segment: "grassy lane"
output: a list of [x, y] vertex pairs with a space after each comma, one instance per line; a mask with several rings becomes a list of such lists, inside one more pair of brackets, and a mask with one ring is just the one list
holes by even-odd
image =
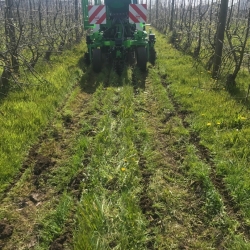
[[157, 228], [158, 242], [156, 249], [179, 249], [183, 248], [200, 249], [248, 249], [250, 244], [245, 241], [247, 234], [245, 228], [242, 227], [241, 222], [236, 215], [231, 213], [231, 207], [227, 208], [223, 202], [223, 197], [211, 179], [210, 174], [210, 167], [202, 157], [194, 142], [193, 133], [185, 119], [189, 113], [185, 110], [181, 110], [172, 99], [171, 93], [167, 87], [168, 83], [164, 76], [159, 78], [159, 70], [157, 68], [149, 70], [149, 82], [146, 89], [145, 106], [147, 106], [146, 117], [151, 130], [158, 156], [154, 162], [155, 172], [151, 178], [151, 183], [149, 186], [149, 195], [154, 202], [162, 229]]
[[[77, 188], [77, 178], [78, 170], [81, 166], [82, 155], [87, 146], [87, 141], [80, 141], [81, 136], [85, 137], [82, 130], [82, 121], [88, 114], [88, 103], [91, 98], [91, 89], [88, 85], [93, 86], [98, 83], [98, 79], [92, 76], [91, 70], [86, 70], [85, 73], [81, 73], [80, 85], [76, 86], [71, 92], [64, 96], [65, 100], [58, 111], [45, 130], [39, 137], [38, 142], [32, 146], [26, 159], [22, 165], [21, 172], [19, 176], [4, 195], [1, 201], [0, 216], [1, 231], [0, 248], [9, 249], [29, 249], [33, 248], [42, 249], [48, 249], [50, 244], [58, 238], [64, 232], [65, 242], [72, 242], [71, 231], [74, 222], [70, 219], [75, 208], [75, 204], [79, 192]], [[74, 156], [75, 152], [81, 152], [81, 159]], [[78, 65], [82, 67], [85, 65]]]
[[138, 200], [143, 188], [140, 182], [141, 178], [139, 166], [140, 158], [138, 151], [138, 145], [144, 138], [146, 134], [141, 123], [138, 119], [135, 109], [133, 87], [130, 85], [132, 78], [130, 69], [127, 75], [121, 78], [111, 75], [110, 87], [104, 88], [102, 84], [97, 90], [94, 95], [96, 101], [93, 104], [96, 111], [96, 116], [100, 116], [100, 120], [95, 128], [95, 136], [89, 148], [88, 159], [85, 170], [87, 177], [83, 186], [83, 191], [78, 210], [78, 228], [75, 234], [75, 249], [146, 249], [148, 238], [146, 227], [147, 222], [141, 211]]
[[[249, 179], [247, 167], [248, 160], [248, 122], [249, 112], [247, 108], [235, 100], [215, 82], [211, 81], [209, 73], [204, 73], [201, 68], [194, 68], [190, 57], [184, 56], [171, 47], [164, 36], [157, 34], [157, 44], [158, 58], [155, 66], [148, 65], [148, 72], [143, 74], [135, 69], [126, 69], [121, 77], [106, 68], [99, 74], [93, 74], [93, 70], [82, 65], [83, 73], [77, 66], [73, 66], [74, 79], [81, 76], [80, 85], [73, 89], [73, 85], [66, 87], [57, 85], [49, 90], [62, 89], [58, 93], [60, 101], [55, 101], [51, 96], [44, 103], [37, 97], [40, 106], [36, 104], [41, 112], [49, 105], [50, 108], [39, 128], [20, 135], [31, 136], [29, 143], [17, 145], [24, 147], [17, 159], [20, 166], [12, 168], [12, 174], [6, 174], [2, 187], [15, 175], [17, 169], [22, 165], [20, 177], [2, 197], [2, 205], [0, 211], [1, 225], [5, 223], [6, 228], [13, 231], [11, 236], [3, 240], [0, 246], [9, 249], [106, 249], [250, 249], [248, 197]], [[71, 93], [56, 116], [53, 110], [62, 102], [66, 89]], [[54, 118], [39, 139], [36, 138], [52, 114]], [[35, 142], [25, 162], [21, 164], [28, 146]], [[11, 116], [4, 123], [12, 124]], [[48, 93], [40, 95], [46, 98]], [[17, 153], [15, 148], [12, 158]]]
[[[130, 87], [130, 96], [134, 87], [128, 86], [115, 89], [111, 86], [106, 89], [100, 89], [98, 109], [103, 116], [97, 127], [95, 138], [92, 142], [86, 169], [89, 180], [84, 184], [84, 189], [78, 213], [79, 230], [75, 237], [76, 250], [85, 246], [89, 249], [178, 249], [182, 248], [203, 249], [249, 249], [247, 219], [237, 212], [239, 205], [231, 200], [233, 195], [227, 191], [226, 180], [217, 169], [216, 161], [214, 162], [208, 149], [204, 145], [205, 138], [203, 133], [194, 126], [196, 117], [195, 110], [203, 102], [195, 102], [196, 94], [201, 94], [199, 100], [212, 98], [212, 95], [229, 95], [221, 88], [216, 94], [217, 83], [211, 82], [208, 74], [202, 73], [200, 68], [198, 78], [196, 69], [192, 68], [192, 60], [188, 57], [184, 57], [167, 45], [165, 39], [159, 35], [157, 49], [161, 52], [156, 67], [150, 66], [149, 75], [145, 76], [136, 73], [136, 77], [132, 77], [133, 85], [143, 86], [146, 78], [146, 89], [140, 88], [134, 88], [134, 98], [129, 97], [124, 103], [122, 97]], [[206, 115], [211, 117], [214, 113], [208, 110], [207, 104], [203, 104], [205, 108], [200, 116], [204, 121], [203, 129], [211, 133], [209, 139], [214, 138], [214, 132], [210, 129], [215, 125], [207, 121]], [[129, 171], [137, 181], [131, 179], [128, 184], [121, 177], [128, 169], [126, 162], [131, 150], [135, 156], [136, 165], [132, 161], [129, 165]], [[136, 229], [136, 235], [132, 236], [130, 219], [134, 219], [132, 215], [128, 218], [122, 214], [130, 211], [131, 201], [136, 215], [142, 222], [135, 221], [133, 225]], [[124, 110], [130, 110], [133, 124], [127, 123], [125, 128], [122, 125], [121, 115]], [[137, 195], [137, 202], [130, 199], [123, 201], [128, 189], [132, 197]], [[242, 116], [238, 116], [237, 123], [247, 125], [246, 119]], [[239, 111], [243, 107], [227, 96], [227, 101], [239, 106]], [[216, 126], [223, 128], [223, 122], [217, 121]], [[137, 245], [131, 238], [141, 241]], [[194, 85], [194, 75], [198, 85]], [[132, 102], [135, 109], [130, 109]], [[126, 134], [127, 128], [131, 134]], [[215, 106], [210, 106], [212, 111]], [[122, 134], [119, 127], [123, 128]], [[215, 140], [213, 145], [219, 142]], [[208, 92], [209, 98], [205, 97]]]
[[53, 116], [64, 100], [66, 95], [70, 92], [80, 78], [82, 73], [78, 66], [78, 63], [83, 53], [85, 45], [80, 44], [71, 51], [66, 51], [61, 55], [52, 59], [52, 65], [41, 62], [37, 70], [47, 81], [40, 82], [37, 78], [30, 76], [30, 82], [22, 89], [13, 91], [5, 98], [0, 102], [0, 125], [1, 129], [0, 148], [0, 199], [4, 194], [4, 190], [9, 187], [9, 183], [11, 183], [14, 176], [16, 176], [22, 165], [22, 163], [31, 145], [37, 142], [37, 138]]
[[[211, 225], [224, 228], [229, 236], [226, 237], [223, 246], [230, 249], [249, 249], [248, 237], [249, 233], [248, 228], [249, 213], [248, 196], [249, 176], [245, 170], [248, 163], [247, 138], [246, 133], [249, 125], [248, 120], [249, 112], [246, 106], [236, 101], [224, 90], [222, 86], [210, 79], [209, 72], [204, 72], [203, 68], [195, 68], [191, 58], [183, 55], [171, 47], [164, 36], [158, 34], [158, 48], [161, 48], [156, 67], [163, 86], [166, 88], [168, 95], [172, 102], [184, 128], [189, 135], [187, 140], [182, 140], [177, 144], [172, 146], [181, 167], [189, 176], [193, 188], [203, 195], [204, 201], [203, 208], [209, 219], [207, 222]], [[166, 126], [167, 131], [178, 131], [176, 126], [170, 129], [168, 122]], [[167, 120], [172, 119], [172, 113], [167, 114]], [[230, 140], [235, 134], [237, 134], [237, 140]], [[230, 146], [226, 143], [227, 139], [231, 142]], [[185, 151], [187, 156], [183, 157]]]
[[160, 67], [150, 68], [148, 77], [137, 72], [131, 77], [130, 73], [123, 79], [112, 75], [109, 87], [100, 86], [94, 94], [95, 117], [100, 117], [94, 129], [94, 134], [84, 160], [84, 177], [82, 185], [83, 190], [77, 214], [78, 225], [74, 238], [74, 249], [180, 249], [184, 248], [199, 249], [248, 249], [249, 245], [245, 237], [246, 232], [237, 216], [224, 204], [223, 197], [211, 179], [210, 172], [210, 166], [204, 161], [196, 147], [191, 128], [185, 120], [189, 112], [179, 108], [173, 100], [171, 92], [166, 88], [167, 82]]
[[[81, 135], [81, 125], [80, 121], [85, 115], [88, 110], [88, 102], [91, 96], [81, 91], [80, 87], [76, 87], [72, 93], [71, 97], [67, 100], [66, 104], [56, 116], [42, 135], [39, 143], [34, 145], [30, 151], [29, 155], [24, 164], [25, 170], [19, 181], [18, 180], [2, 201], [0, 212], [2, 220], [5, 225], [10, 225], [13, 230], [11, 238], [7, 237], [0, 241], [1, 245], [5, 249], [30, 249], [36, 247], [36, 249], [48, 249], [51, 242], [64, 232], [71, 239], [69, 225], [73, 225], [69, 215], [74, 211], [74, 203], [77, 195], [73, 186], [70, 184], [79, 169], [81, 159], [75, 159], [71, 157], [75, 151], [82, 152], [86, 150], [87, 142], [83, 143], [79, 143]], [[69, 224], [66, 228], [65, 223]]]

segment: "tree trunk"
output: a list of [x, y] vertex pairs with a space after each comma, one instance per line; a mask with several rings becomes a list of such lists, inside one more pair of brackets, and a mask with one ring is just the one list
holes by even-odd
[[174, 3], [176, 1], [172, 0], [171, 7], [171, 12], [170, 27], [170, 31], [173, 31], [173, 27], [174, 13], [174, 9], [175, 11], [174, 6], [175, 8]]
[[244, 42], [243, 42], [239, 57], [239, 59], [238, 64], [237, 62], [234, 70], [234, 71], [232, 75], [233, 80], [234, 82], [236, 78], [238, 73], [240, 70], [242, 64], [245, 51], [245, 47], [246, 48], [249, 35], [250, 23], [250, 8], [248, 11], [248, 21], [246, 31]]
[[159, 13], [158, 15], [159, 11], [159, 0], [156, 0], [156, 18], [155, 22], [158, 23]]
[[18, 55], [17, 55], [16, 40], [15, 27], [13, 21], [13, 9], [14, 3], [13, 5], [13, 0], [6, 0], [6, 23], [5, 27], [6, 39], [6, 46], [11, 56], [11, 66], [15, 73], [19, 73]]
[[80, 39], [79, 30], [78, 26], [79, 28], [78, 24], [79, 26], [79, 9], [78, 11], [79, 5], [79, 0], [75, 0], [74, 2], [75, 6], [74, 5], [75, 9], [75, 29], [76, 41], [77, 43]]
[[219, 77], [219, 71], [221, 64], [222, 55], [224, 39], [224, 35], [226, 24], [227, 13], [228, 7], [228, 0], [221, 0], [221, 3], [219, 17], [219, 22], [217, 28], [217, 33], [215, 49], [214, 57], [213, 68], [212, 77], [216, 79], [217, 78]]

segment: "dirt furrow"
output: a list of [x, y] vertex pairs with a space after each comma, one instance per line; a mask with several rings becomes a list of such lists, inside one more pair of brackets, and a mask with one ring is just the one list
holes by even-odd
[[153, 230], [154, 226], [158, 223], [160, 219], [155, 208], [153, 206], [154, 203], [152, 199], [148, 194], [150, 181], [153, 174], [147, 167], [147, 159], [141, 153], [140, 147], [138, 144], [137, 148], [139, 156], [139, 161], [138, 163], [142, 178], [141, 179], [141, 183], [140, 183], [143, 187], [143, 191], [141, 192], [140, 197], [139, 205], [142, 211], [142, 212], [148, 221], [148, 231], [149, 239], [147, 243], [147, 249], [154, 249], [155, 239], [156, 236], [154, 231]]

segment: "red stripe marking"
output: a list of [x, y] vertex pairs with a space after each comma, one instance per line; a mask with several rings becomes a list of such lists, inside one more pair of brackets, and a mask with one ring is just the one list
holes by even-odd
[[89, 5], [88, 6], [88, 11], [90, 11], [91, 10], [93, 6]]
[[99, 5], [96, 9], [90, 17], [89, 15], [89, 23], [91, 23], [102, 9], [106, 6], [103, 5]]
[[[146, 22], [147, 18], [146, 16], [140, 9], [136, 4], [131, 4], [131, 7], [139, 14], [142, 19]], [[141, 6], [143, 6], [146, 10], [145, 5], [146, 4], [141, 4]]]
[[135, 23], [139, 23], [139, 20], [131, 13], [129, 13], [129, 18]]
[[106, 11], [101, 18], [100, 16], [100, 19], [95, 23], [98, 24], [102, 24], [103, 22], [106, 18]]

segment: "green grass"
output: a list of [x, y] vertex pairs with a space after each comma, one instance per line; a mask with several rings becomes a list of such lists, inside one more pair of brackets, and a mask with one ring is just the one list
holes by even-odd
[[[170, 91], [183, 110], [188, 110], [192, 112], [186, 119], [190, 124], [190, 131], [197, 132], [201, 138], [201, 143], [209, 149], [216, 165], [216, 171], [218, 175], [222, 176], [226, 186], [235, 201], [240, 208], [246, 222], [248, 222], [250, 217], [249, 208], [249, 199], [248, 194], [250, 189], [249, 180], [250, 177], [248, 169], [249, 161], [249, 123], [250, 112], [247, 103], [241, 103], [242, 96], [233, 96], [224, 89], [223, 83], [216, 82], [210, 79], [210, 72], [206, 72], [200, 67], [193, 67], [193, 61], [191, 57], [186, 56], [175, 50], [172, 47], [163, 36], [158, 33], [156, 34], [164, 39], [158, 39], [159, 47], [165, 49], [159, 54], [158, 65], [160, 71], [167, 71], [168, 76], [167, 80], [173, 83], [169, 85]], [[244, 73], [241, 79], [241, 73], [237, 81], [239, 82], [248, 79]]]
[[[76, 231], [75, 240], [75, 249], [109, 249], [113, 247], [117, 249], [145, 249], [145, 245], [147, 240], [146, 226], [146, 222], [138, 204], [138, 197], [141, 191], [140, 178], [140, 173], [138, 167], [138, 154], [136, 146], [136, 139], [143, 136], [144, 132], [139, 123], [136, 127], [137, 117], [133, 100], [133, 87], [128, 85], [129, 79], [124, 79], [122, 87], [109, 87], [105, 88], [101, 84], [96, 91], [92, 106], [96, 111], [96, 116], [100, 117], [96, 130], [96, 134], [90, 146], [89, 150], [92, 157], [89, 163], [85, 167], [89, 178], [83, 188], [83, 192], [77, 215], [79, 227]], [[110, 85], [118, 85], [120, 80], [115, 75]]]
[[[162, 64], [157, 64], [155, 68], [151, 68], [149, 72], [149, 82], [148, 87], [151, 91], [148, 107], [153, 107], [155, 118], [148, 114], [148, 119], [153, 119], [148, 123], [157, 124], [162, 142], [159, 144], [166, 148], [165, 159], [159, 162], [160, 156], [156, 157], [153, 162], [157, 166], [150, 185], [150, 194], [155, 203], [154, 204], [161, 216], [161, 222], [166, 231], [155, 228], [157, 233], [156, 244], [159, 249], [178, 249], [184, 244], [193, 249], [218, 249], [218, 242], [227, 249], [234, 249], [235, 246], [239, 246], [243, 249], [247, 249], [249, 246], [241, 235], [237, 230], [239, 225], [237, 220], [225, 211], [223, 199], [211, 179], [211, 167], [202, 160], [197, 152], [197, 148], [190, 141], [190, 133], [195, 132], [191, 127], [185, 128], [181, 119], [178, 115], [178, 111], [173, 106], [169, 98], [175, 92], [171, 89], [175, 82], [170, 76], [165, 77], [166, 71], [169, 75], [168, 68], [162, 65], [169, 66], [161, 53], [160, 60]], [[179, 100], [175, 99], [179, 104], [178, 109], [184, 112], [186, 109]], [[192, 215], [186, 212], [184, 207], [186, 202], [189, 204]], [[186, 191], [193, 189], [198, 194], [194, 197]], [[181, 76], [187, 72], [178, 71], [179, 76]], [[195, 238], [196, 230], [199, 232], [199, 236]], [[167, 49], [168, 56], [172, 56], [170, 54], [171, 50]], [[181, 222], [175, 223], [176, 216]], [[188, 84], [185, 78], [180, 80]], [[177, 73], [172, 76], [178, 79]], [[206, 229], [203, 228], [199, 223], [201, 223]], [[160, 44], [159, 47], [164, 46], [164, 44]], [[191, 99], [193, 97], [188, 93]], [[172, 158], [176, 159], [176, 163]]]
[[[112, 76], [111, 87], [105, 88], [101, 85], [96, 90], [92, 107], [95, 111], [95, 116], [100, 117], [94, 136], [89, 147], [90, 162], [85, 166], [89, 178], [83, 186], [83, 192], [77, 215], [78, 221], [78, 227], [75, 234], [75, 249], [82, 249], [84, 245], [88, 249], [145, 249], [148, 242], [153, 242], [154, 246], [160, 249], [178, 249], [182, 241], [196, 249], [216, 249], [219, 245], [227, 249], [247, 249], [249, 245], [238, 231], [239, 223], [225, 208], [223, 198], [211, 180], [211, 166], [200, 159], [197, 149], [193, 144], [189, 142], [191, 132], [197, 132], [201, 138], [201, 143], [210, 149], [215, 161], [217, 173], [221, 176], [221, 167], [216, 163], [217, 159], [227, 161], [224, 149], [220, 148], [221, 142], [217, 142], [218, 134], [224, 131], [231, 133], [232, 127], [242, 131], [239, 127], [248, 125], [243, 115], [238, 115], [235, 109], [242, 110], [241, 104], [233, 100], [229, 94], [218, 83], [211, 80], [210, 73], [201, 68], [194, 68], [192, 58], [185, 56], [173, 49], [161, 35], [157, 34], [157, 41], [158, 59], [155, 67], [150, 67], [146, 82], [150, 87], [144, 91], [140, 90], [134, 100], [131, 86], [124, 85], [120, 87], [119, 80], [116, 76]], [[153, 132], [144, 126], [152, 116], [145, 116], [145, 110], [147, 106], [148, 94], [154, 100], [149, 103], [155, 108], [148, 110], [149, 114], [153, 109], [159, 121], [175, 110], [169, 98], [167, 88], [179, 105], [180, 110], [189, 110], [193, 112], [186, 117], [186, 121], [191, 125], [185, 129], [180, 118], [174, 115], [162, 130], [168, 136], [169, 140], [166, 144], [172, 156], [179, 153], [182, 158], [175, 170], [173, 165], [164, 166], [159, 153], [153, 151]], [[138, 148], [134, 148], [136, 144], [142, 146], [141, 153], [147, 160], [147, 170], [153, 175], [149, 187], [148, 194], [154, 202], [153, 207], [161, 219], [162, 230], [159, 226], [148, 227], [148, 223], [138, 207], [138, 202], [134, 197], [140, 196], [140, 172], [138, 168]], [[196, 201], [192, 201], [192, 206], [197, 205], [197, 213], [194, 217], [185, 211], [185, 203], [191, 197], [183, 190], [191, 188], [189, 183], [199, 185], [201, 189], [201, 197]], [[201, 228], [200, 236], [196, 238], [191, 233], [193, 229], [191, 223]], [[234, 197], [228, 179], [228, 172], [222, 175], [228, 189]], [[178, 179], [170, 174], [175, 171], [184, 172], [183, 176]], [[246, 223], [248, 219], [243, 206], [239, 203]], [[175, 222], [176, 215], [181, 218], [183, 226]], [[202, 226], [195, 220], [195, 216], [201, 220]], [[136, 79], [142, 82], [142, 74]], [[239, 172], [231, 178], [240, 177]], [[162, 81], [169, 86], [162, 87]], [[191, 240], [185, 242], [189, 236]]]
[[30, 76], [30, 86], [23, 89], [10, 92], [6, 98], [0, 104], [1, 117], [0, 122], [1, 129], [0, 150], [1, 159], [0, 160], [0, 170], [1, 174], [0, 181], [0, 188], [1, 192], [6, 188], [13, 177], [17, 174], [28, 151], [30, 146], [36, 142], [38, 136], [48, 123], [55, 113], [56, 109], [61, 105], [65, 98], [65, 95], [70, 92], [77, 81], [81, 77], [81, 72], [77, 66], [79, 60], [83, 53], [83, 49], [85, 45], [81, 44], [71, 51], [67, 51], [53, 60], [53, 65], [44, 63], [37, 69], [42, 77], [46, 79], [48, 83], [42, 83], [34, 77]]
[[[70, 95], [64, 108], [60, 112], [47, 133], [51, 134], [51, 142], [54, 133], [62, 132], [63, 122], [74, 118], [78, 112], [83, 113], [79, 122], [80, 129], [70, 139], [65, 141], [68, 146], [64, 157], [57, 160], [57, 166], [49, 172], [46, 185], [50, 192], [58, 194], [52, 200], [44, 205], [36, 219], [38, 226], [39, 243], [36, 249], [48, 249], [52, 241], [65, 232], [67, 221], [71, 219], [71, 227], [75, 227], [73, 241], [74, 249], [147, 249], [150, 245], [157, 249], [179, 249], [187, 246], [193, 249], [249, 249], [249, 244], [240, 230], [242, 221], [248, 226], [250, 222], [248, 193], [250, 189], [249, 178], [249, 112], [247, 103], [241, 103], [236, 95], [232, 95], [223, 88], [223, 84], [211, 80], [211, 75], [201, 67], [194, 67], [192, 58], [184, 55], [172, 48], [165, 37], [157, 32], [157, 46], [158, 58], [155, 66], [150, 65], [147, 73], [135, 72], [133, 77], [131, 69], [126, 69], [121, 77], [105, 68], [100, 74], [94, 74], [90, 68], [83, 72], [76, 66], [83, 52], [81, 45], [73, 50], [53, 59], [55, 63], [53, 67], [47, 65], [37, 70], [46, 76], [51, 84], [41, 84], [35, 81], [26, 91], [13, 91], [1, 104], [0, 109], [3, 113], [0, 124], [3, 128], [0, 151], [3, 156], [0, 160], [1, 182], [1, 191], [18, 171], [30, 146], [37, 141], [37, 137], [55, 114], [56, 109], [61, 105], [66, 95]], [[236, 218], [232, 208], [225, 204], [222, 192], [212, 180], [215, 173], [222, 180], [244, 219]], [[193, 133], [199, 135], [201, 144], [208, 148], [212, 158], [212, 164], [200, 157], [199, 148], [190, 140]], [[74, 101], [81, 91], [91, 93], [91, 98], [85, 111], [74, 109]], [[74, 190], [70, 190], [70, 183], [78, 177], [81, 179], [77, 191], [79, 196], [75, 197]], [[146, 197], [151, 203], [143, 213], [141, 197]], [[24, 185], [30, 169], [24, 175], [20, 185]], [[81, 77], [80, 86], [71, 91], [76, 82]], [[179, 111], [191, 111], [182, 118]], [[40, 147], [40, 152], [46, 152], [46, 144]], [[243, 73], [238, 82], [248, 79]], [[188, 125], [184, 127], [183, 118]], [[142, 87], [145, 81], [146, 87]]]
[[[46, 216], [43, 217], [37, 220], [37, 226], [39, 226], [40, 231], [38, 244], [36, 245], [35, 249], [38, 250], [45, 249], [49, 249], [49, 247], [51, 243], [55, 238], [55, 237], [59, 235], [63, 232], [64, 226], [68, 218], [72, 208], [73, 203], [71, 197], [65, 193], [64, 193], [60, 199], [59, 201], [55, 201], [53, 202], [58, 202], [58, 204], [55, 209], [51, 210], [47, 210]], [[50, 207], [47, 208], [50, 209]]]

